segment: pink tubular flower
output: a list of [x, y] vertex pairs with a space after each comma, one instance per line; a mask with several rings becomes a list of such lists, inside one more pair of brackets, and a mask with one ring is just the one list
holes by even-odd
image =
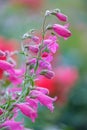
[[47, 56], [43, 56], [42, 54], [42, 58], [47, 61], [50, 62], [53, 60], [53, 55], [50, 53], [49, 52]]
[[48, 62], [44, 60], [40, 60], [39, 66], [43, 69], [50, 69], [48, 70], [52, 69], [51, 64]]
[[14, 69], [15, 73], [16, 76], [20, 76], [24, 74], [25, 72], [25, 68], [20, 68], [22, 69]]
[[56, 99], [56, 97], [54, 98], [52, 98], [39, 91], [35, 90], [32, 90], [30, 93], [30, 95], [36, 97], [36, 98], [42, 105], [46, 106], [49, 110], [53, 112], [54, 108], [53, 103]]
[[0, 60], [0, 69], [1, 69], [8, 72], [12, 74], [14, 74], [14, 68], [13, 67], [15, 66], [6, 61], [2, 60]]
[[42, 52], [42, 57], [46, 57], [50, 54], [46, 52], [45, 52], [43, 54]]
[[55, 32], [60, 36], [65, 38], [66, 39], [71, 36], [71, 32], [66, 28], [67, 27], [59, 24], [54, 24], [53, 27], [54, 32]]
[[36, 58], [32, 58], [31, 60], [30, 58], [28, 62], [27, 60], [27, 65], [34, 65], [36, 62]]
[[29, 45], [29, 50], [34, 53], [38, 53], [39, 49], [38, 46], [34, 45]]
[[30, 118], [31, 118], [32, 122], [36, 121], [35, 120], [36, 117], [37, 119], [37, 111], [33, 109], [33, 108], [29, 106], [29, 103], [21, 103], [16, 105], [24, 115]]
[[58, 48], [57, 37], [55, 36], [50, 36], [48, 39], [44, 40], [44, 44], [46, 44], [49, 50], [53, 53], [55, 53]]
[[34, 89], [41, 92], [44, 94], [49, 94], [49, 90], [47, 88], [37, 87]]
[[10, 75], [8, 79], [15, 85], [21, 84], [22, 82], [22, 78], [18, 78], [18, 77], [14, 75]]
[[13, 69], [13, 65], [6, 61], [2, 60], [0, 60], [0, 68], [4, 70], [8, 70]]
[[13, 120], [8, 120], [4, 122], [0, 127], [0, 128], [4, 128], [3, 127], [8, 129], [11, 130], [24, 130], [24, 128], [21, 123], [22, 122], [17, 122]]
[[26, 97], [26, 102], [28, 102], [29, 106], [36, 110], [37, 112], [38, 105], [38, 101], [35, 99], [29, 98], [31, 97]]
[[17, 92], [20, 93], [22, 89], [21, 87], [13, 87], [11, 88], [11, 87], [7, 89], [7, 90], [9, 94], [12, 93], [16, 94]]
[[35, 43], [39, 43], [40, 40], [39, 37], [35, 36], [33, 36], [32, 39]]
[[25, 72], [25, 69], [23, 68], [19, 69], [14, 69], [14, 75], [10, 74], [9, 76], [9, 80], [14, 84], [16, 85], [22, 83], [23, 77], [22, 77]]
[[57, 12], [59, 13], [56, 13], [57, 18], [61, 21], [65, 22], [68, 21], [68, 17], [62, 13], [61, 12]]
[[22, 88], [20, 87], [10, 87], [5, 91], [9, 92], [7, 93], [10, 94], [13, 100], [17, 98], [16, 97], [19, 95], [17, 94], [21, 94]]

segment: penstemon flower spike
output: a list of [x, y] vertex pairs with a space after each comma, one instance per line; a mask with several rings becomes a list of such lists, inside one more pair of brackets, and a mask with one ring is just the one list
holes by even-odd
[[[38, 103], [45, 106], [46, 106], [52, 113], [54, 109], [53, 102], [56, 101], [56, 97], [52, 98], [47, 94], [49, 94], [48, 90], [44, 88], [40, 88], [36, 86], [35, 85], [35, 80], [40, 80], [40, 77], [44, 76], [49, 79], [53, 78], [54, 77], [54, 73], [52, 70], [51, 61], [53, 60], [53, 56], [59, 48], [58, 40], [56, 35], [63, 37], [66, 39], [70, 37], [71, 36], [71, 32], [67, 29], [69, 25], [61, 25], [56, 23], [52, 25], [46, 25], [46, 18], [49, 16], [53, 15], [59, 19], [61, 21], [65, 22], [68, 20], [67, 16], [62, 13], [59, 9], [55, 9], [50, 11], [48, 9], [46, 12], [44, 18], [42, 29], [42, 39], [35, 35], [36, 30], [33, 29], [24, 34], [22, 38], [21, 47], [21, 51], [9, 52], [5, 52], [1, 50], [0, 51], [0, 56], [1, 58], [6, 57], [6, 61], [4, 60], [0, 60], [0, 69], [2, 69], [4, 73], [3, 74], [3, 79], [1, 79], [0, 92], [0, 129], [5, 128], [12, 130], [24, 130], [23, 122], [16, 122], [15, 119], [17, 117], [19, 109], [25, 116], [29, 117], [33, 123], [38, 116]], [[15, 54], [22, 54], [24, 57], [23, 66], [18, 69], [16, 69], [17, 63], [13, 60], [12, 56]], [[47, 38], [45, 38], [46, 32], [47, 31], [51, 30], [50, 36]], [[26, 40], [28, 39], [29, 41]]]

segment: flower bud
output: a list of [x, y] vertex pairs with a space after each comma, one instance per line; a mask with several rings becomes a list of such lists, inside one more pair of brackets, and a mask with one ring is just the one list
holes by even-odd
[[52, 41], [51, 39], [46, 39], [45, 41], [44, 39], [44, 44], [47, 45], [53, 42]]
[[55, 14], [57, 18], [61, 21], [65, 22], [68, 21], [68, 17], [62, 13], [60, 12], [59, 12]]
[[39, 66], [43, 69], [51, 69], [52, 68], [50, 63], [46, 61], [41, 60], [39, 64]]
[[36, 62], [36, 58], [32, 58], [34, 59], [30, 59], [29, 62], [28, 60], [26, 64], [29, 65], [34, 65]]
[[39, 37], [36, 36], [32, 36], [32, 40], [37, 43], [39, 43], [40, 40]]
[[46, 57], [50, 54], [47, 52], [43, 52], [42, 55], [42, 57]]
[[51, 79], [54, 77], [54, 72], [52, 71], [46, 70], [44, 70], [40, 72], [40, 75], [44, 75], [46, 78]]
[[30, 51], [34, 53], [38, 53], [39, 49], [38, 47], [34, 45], [30, 45], [29, 48]]
[[53, 27], [54, 32], [55, 32], [60, 36], [66, 38], [70, 37], [71, 36], [71, 32], [66, 28], [67, 27], [59, 24], [54, 24]]

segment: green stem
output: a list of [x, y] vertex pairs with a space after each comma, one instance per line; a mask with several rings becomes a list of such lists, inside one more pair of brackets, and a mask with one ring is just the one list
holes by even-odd
[[42, 46], [43, 48], [43, 43], [45, 35], [45, 26], [46, 20], [46, 16], [45, 16], [43, 21], [42, 30], [42, 43], [39, 47], [39, 50], [37, 58], [36, 64], [34, 68], [34, 75], [37, 70], [38, 68], [38, 63], [40, 58], [41, 52]]
[[42, 37], [43, 39], [41, 40], [44, 40], [45, 32], [45, 28], [46, 16], [44, 18], [42, 30]]

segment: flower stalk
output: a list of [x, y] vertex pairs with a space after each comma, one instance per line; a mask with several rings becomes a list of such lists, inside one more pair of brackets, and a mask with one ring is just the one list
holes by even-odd
[[[0, 69], [1, 69], [5, 72], [4, 75], [5, 79], [2, 79], [2, 86], [4, 86], [4, 81], [6, 84], [6, 90], [4, 90], [4, 93], [1, 89], [3, 99], [0, 103], [0, 128], [9, 127], [7, 128], [13, 129], [13, 125], [16, 128], [20, 128], [20, 130], [24, 130], [24, 126], [23, 125], [22, 127], [20, 122], [16, 122], [15, 119], [17, 116], [18, 111], [21, 111], [24, 115], [28, 117], [34, 122], [35, 120], [38, 116], [37, 111], [38, 113], [38, 104], [45, 105], [43, 106], [47, 107], [52, 113], [54, 109], [53, 102], [57, 101], [55, 96], [54, 98], [49, 97], [48, 93], [49, 93], [47, 89], [43, 88], [39, 88], [39, 87], [34, 85], [36, 80], [40, 80], [40, 78], [44, 76], [49, 79], [53, 78], [55, 74], [52, 70], [51, 61], [53, 60], [53, 56], [59, 48], [59, 45], [57, 41], [58, 37], [56, 35], [66, 38], [68, 38], [71, 36], [71, 32], [68, 30], [66, 26], [57, 24], [54, 24], [50, 26], [46, 22], [46, 18], [49, 16], [53, 15], [57, 17], [64, 22], [67, 21], [67, 16], [61, 13], [59, 9], [54, 9], [56, 10], [46, 11], [43, 22], [42, 29], [42, 37], [41, 42], [39, 37], [37, 37], [34, 33], [35, 29], [31, 30], [23, 35], [21, 45], [21, 50], [18, 52], [17, 50], [17, 54], [22, 54], [24, 58], [23, 64], [20, 68], [16, 69], [17, 63], [12, 59], [12, 55], [8, 52], [3, 52], [5, 51], [0, 50], [0, 57], [6, 56], [6, 61], [2, 60], [0, 60]], [[50, 37], [46, 38], [45, 39], [46, 31], [49, 31], [50, 28], [51, 32]], [[29, 42], [25, 41], [29, 40]], [[54, 35], [51, 34], [55, 33], [54, 34]]]

